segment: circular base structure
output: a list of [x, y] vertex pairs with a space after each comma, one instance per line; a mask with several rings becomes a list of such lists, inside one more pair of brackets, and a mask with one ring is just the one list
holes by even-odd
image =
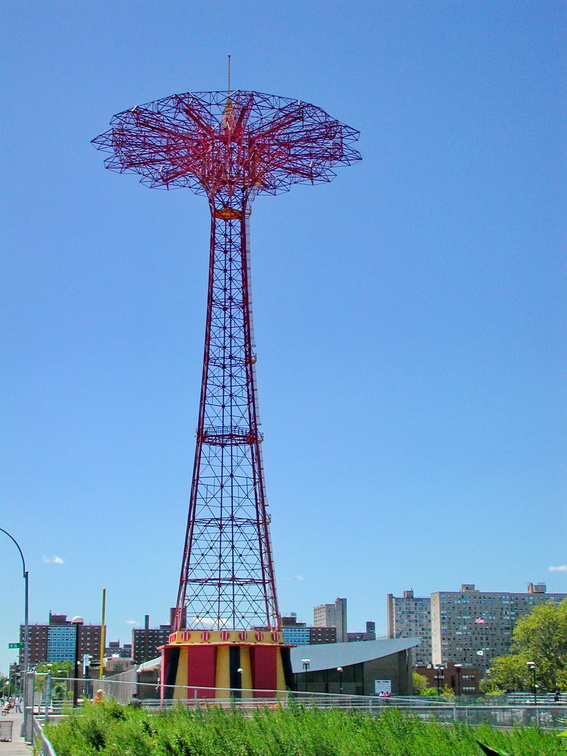
[[187, 700], [191, 699], [262, 698], [274, 698], [293, 687], [289, 645], [283, 644], [282, 632], [230, 630], [213, 631], [199, 630], [182, 630], [171, 634], [168, 642], [162, 649], [160, 698], [165, 699]]

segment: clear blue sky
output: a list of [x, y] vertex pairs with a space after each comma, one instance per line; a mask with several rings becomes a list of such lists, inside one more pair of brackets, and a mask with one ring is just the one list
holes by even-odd
[[[310, 101], [359, 131], [362, 162], [339, 171], [333, 183], [256, 200], [252, 217], [253, 292], [264, 453], [281, 611], [311, 622], [313, 605], [347, 596], [351, 631], [374, 618], [379, 633], [386, 633], [385, 594], [411, 588], [420, 596], [472, 582], [484, 590], [524, 591], [528, 582], [545, 581], [550, 591], [567, 592], [566, 511], [566, 409], [567, 5], [560, 0], [323, 2], [232, 2], [5, 0], [2, 4], [2, 249], [0, 353], [0, 524], [20, 541], [30, 568], [30, 621], [46, 623], [49, 610], [99, 622], [101, 591], [106, 586], [109, 638], [128, 641], [133, 623], [165, 623], [177, 590], [188, 502], [198, 404], [205, 313], [209, 222], [207, 201], [186, 190], [156, 191], [103, 169], [103, 156], [89, 143], [118, 111], [178, 92], [226, 89], [226, 54], [232, 53], [232, 86]], [[1, 536], [0, 668], [6, 671], [23, 614], [23, 586], [17, 549]]]

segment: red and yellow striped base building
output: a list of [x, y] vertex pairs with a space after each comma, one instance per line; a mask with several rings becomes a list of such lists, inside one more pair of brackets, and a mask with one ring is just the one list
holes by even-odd
[[161, 648], [161, 695], [162, 699], [213, 698], [227, 698], [231, 693], [246, 698], [258, 698], [275, 697], [278, 693], [294, 688], [290, 658], [290, 646], [283, 643], [282, 632], [230, 630], [213, 631], [195, 630], [182, 630], [170, 634], [168, 643]]

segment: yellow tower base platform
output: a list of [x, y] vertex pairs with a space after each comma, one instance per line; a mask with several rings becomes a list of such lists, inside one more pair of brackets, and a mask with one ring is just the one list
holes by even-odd
[[225, 630], [219, 631], [183, 630], [170, 634], [168, 643], [161, 648], [161, 698], [166, 699], [209, 698], [226, 698], [230, 695], [245, 698], [261, 698], [274, 697], [279, 693], [293, 688], [293, 678], [290, 659], [290, 646], [283, 643], [282, 632], [260, 631]]

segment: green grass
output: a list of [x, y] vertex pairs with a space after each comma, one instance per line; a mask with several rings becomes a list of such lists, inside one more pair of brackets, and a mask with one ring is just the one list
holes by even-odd
[[483, 756], [476, 739], [511, 756], [555, 756], [564, 752], [556, 735], [531, 728], [503, 732], [484, 725], [473, 728], [462, 725], [446, 726], [402, 714], [394, 708], [389, 708], [378, 717], [367, 714], [299, 707], [283, 709], [263, 708], [248, 716], [214, 707], [193, 711], [181, 707], [153, 714], [131, 706], [123, 707], [111, 700], [100, 704], [87, 704], [81, 714], [73, 714], [56, 725], [49, 725], [46, 733], [59, 756]]

